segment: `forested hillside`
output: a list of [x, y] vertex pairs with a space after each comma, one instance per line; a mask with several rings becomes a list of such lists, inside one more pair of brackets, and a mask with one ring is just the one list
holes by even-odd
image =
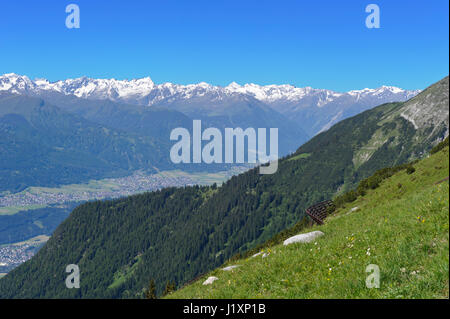
[[9, 191], [18, 192], [29, 186], [54, 186], [88, 181], [92, 179], [125, 175], [132, 171], [144, 168], [151, 172], [155, 172], [156, 168], [163, 169], [174, 168], [169, 159], [169, 142], [163, 143], [155, 138], [140, 136], [109, 128], [89, 121], [79, 116], [64, 111], [59, 108], [48, 103], [41, 99], [24, 96], [6, 94], [0, 96], [0, 158], [0, 191]]
[[[295, 154], [280, 160], [278, 171], [272, 175], [259, 175], [258, 168], [232, 178], [220, 187], [188, 187], [180, 189], [168, 189], [112, 201], [92, 202], [79, 206], [57, 230], [45, 246], [29, 261], [12, 271], [0, 281], [0, 298], [45, 297], [86, 297], [143, 297], [143, 290], [151, 279], [155, 280], [160, 294], [167, 281], [174, 281], [179, 286], [206, 271], [213, 269], [238, 252], [244, 252], [264, 242], [282, 230], [304, 219], [304, 209], [313, 203], [333, 197], [337, 193], [355, 186], [357, 182], [381, 168], [400, 164], [423, 155], [448, 134], [448, 77], [408, 102], [383, 105], [341, 122], [299, 148]], [[402, 112], [412, 104], [426, 106], [434, 121], [417, 124]], [[81, 272], [81, 289], [67, 289], [65, 285], [65, 267], [69, 264], [78, 264]]]
[[[420, 161], [397, 167], [382, 169], [368, 179], [379, 181], [368, 188], [366, 183], [361, 183], [357, 188], [366, 190], [342, 205], [325, 219], [325, 225], [316, 225], [279, 236], [277, 242], [261, 247], [257, 256], [250, 254], [245, 258], [236, 259], [203, 276], [193, 283], [168, 296], [168, 298], [314, 298], [443, 298], [448, 299], [449, 293], [449, 152], [448, 137], [430, 156]], [[308, 233], [319, 230], [323, 235], [308, 243], [282, 244], [290, 236]], [[380, 272], [379, 288], [367, 289], [366, 278], [373, 273], [373, 268], [366, 272], [368, 265], [376, 265]], [[210, 275], [219, 278], [208, 286], [202, 284]]]

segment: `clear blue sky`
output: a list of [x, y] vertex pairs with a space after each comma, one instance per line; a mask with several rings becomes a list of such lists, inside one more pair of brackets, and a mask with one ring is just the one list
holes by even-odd
[[[365, 1], [355, 0], [288, 0], [195, 0], [185, 1], [163, 0], [156, 1], [134, 0], [53, 0], [16, 0], [0, 2], [0, 74], [13, 72], [33, 77], [44, 77], [52, 81], [82, 76], [123, 79], [150, 76], [156, 83], [171, 82], [184, 84], [204, 81], [216, 85], [226, 85], [233, 81], [240, 83], [275, 84], [289, 83], [298, 86], [309, 86], [343, 91], [383, 85], [393, 85], [409, 89], [421, 89], [447, 75], [449, 68], [449, 5], [447, 0], [369, 0]], [[81, 12], [81, 29], [67, 29], [65, 25], [65, 6], [71, 3], [79, 4]], [[381, 12], [381, 29], [367, 29], [365, 6], [371, 3], [379, 4]]]

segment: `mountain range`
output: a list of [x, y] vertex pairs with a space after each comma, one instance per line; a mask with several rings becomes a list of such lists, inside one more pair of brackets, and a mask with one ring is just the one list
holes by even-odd
[[41, 79], [31, 80], [27, 77], [14, 74], [0, 75], [0, 131], [4, 137], [0, 143], [3, 154], [0, 169], [0, 191], [18, 192], [29, 186], [55, 186], [63, 184], [84, 182], [95, 179], [129, 174], [135, 170], [142, 169], [152, 172], [160, 170], [173, 169], [214, 171], [226, 169], [227, 165], [174, 165], [169, 158], [171, 143], [169, 139], [170, 133], [174, 128], [181, 127], [191, 129], [193, 120], [202, 119], [202, 127], [230, 128], [278, 128], [280, 157], [292, 153], [312, 136], [327, 129], [336, 122], [382, 103], [405, 100], [419, 93], [387, 86], [344, 93], [285, 85], [258, 86], [254, 84], [240, 85], [233, 83], [226, 87], [213, 86], [205, 83], [190, 85], [179, 85], [170, 83], [156, 84], [149, 78], [128, 81], [124, 80], [79, 78], [55, 82]]
[[[298, 223], [306, 222], [304, 210], [310, 205], [335, 196], [355, 187], [358, 183], [378, 170], [424, 157], [431, 148], [449, 135], [449, 79], [447, 77], [405, 102], [386, 103], [339, 122], [327, 130], [318, 134], [292, 154], [279, 160], [278, 172], [271, 175], [260, 175], [257, 168], [233, 177], [221, 186], [172, 188], [110, 201], [95, 201], [78, 206], [57, 229], [44, 247], [30, 260], [12, 271], [0, 281], [0, 298], [141, 298], [151, 278], [155, 280], [159, 295], [168, 281], [180, 286], [199, 275], [217, 267], [237, 253], [244, 253], [268, 240], [281, 231]], [[81, 272], [81, 289], [67, 289], [64, 284], [66, 276], [65, 269], [68, 264], [78, 264]]]
[[300, 88], [290, 85], [270, 85], [262, 86], [255, 84], [240, 85], [234, 82], [225, 87], [211, 85], [203, 82], [197, 84], [183, 85], [170, 83], [156, 84], [148, 77], [134, 80], [94, 79], [84, 77], [53, 82], [43, 79], [30, 80], [28, 77], [15, 74], [6, 74], [0, 77], [0, 91], [41, 97], [52, 102], [59, 95], [76, 97], [91, 100], [108, 100], [125, 104], [167, 107], [196, 117], [205, 111], [214, 115], [228, 115], [230, 106], [237, 108], [236, 102], [249, 105], [258, 101], [265, 104], [294, 122], [309, 136], [313, 136], [318, 133], [327, 129], [339, 121], [373, 107], [384, 103], [405, 101], [418, 94], [421, 90], [406, 90], [391, 86], [383, 86], [373, 89], [354, 90], [342, 93], [324, 89], [316, 89], [309, 87]]

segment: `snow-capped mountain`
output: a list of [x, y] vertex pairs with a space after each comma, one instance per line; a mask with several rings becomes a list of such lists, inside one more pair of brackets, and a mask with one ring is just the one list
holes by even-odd
[[410, 91], [390, 86], [384, 86], [374, 89], [355, 90], [343, 93], [322, 89], [316, 89], [309, 87], [300, 88], [290, 85], [270, 85], [262, 86], [255, 84], [240, 85], [234, 82], [225, 87], [215, 86], [202, 82], [197, 84], [181, 85], [171, 83], [155, 84], [150, 77], [130, 80], [102, 79], [93, 79], [85, 77], [54, 82], [42, 79], [31, 80], [27, 77], [11, 73], [0, 76], [0, 91], [9, 91], [15, 93], [37, 93], [47, 91], [54, 91], [68, 95], [74, 95], [81, 98], [92, 99], [108, 99], [116, 101], [138, 100], [148, 98], [146, 105], [152, 105], [164, 99], [175, 95], [187, 99], [197, 96], [202, 96], [209, 92], [224, 96], [238, 93], [250, 95], [263, 102], [270, 103], [281, 101], [295, 102], [314, 95], [319, 97], [317, 105], [320, 107], [345, 95], [351, 96], [358, 100], [371, 96], [377, 96], [381, 98], [388, 96], [400, 96], [404, 99], [408, 99], [418, 94], [419, 90]]
[[240, 85], [234, 82], [225, 87], [211, 85], [203, 82], [198, 84], [182, 85], [170, 83], [156, 84], [149, 77], [131, 80], [99, 79], [93, 79], [85, 77], [54, 82], [43, 79], [30, 80], [28, 77], [15, 74], [6, 74], [0, 77], [0, 92], [5, 91], [13, 93], [44, 97], [49, 94], [63, 94], [91, 100], [110, 100], [116, 102], [149, 106], [157, 105], [178, 108], [178, 110], [186, 113], [186, 108], [191, 107], [188, 113], [192, 114], [197, 111], [198, 103], [190, 103], [194, 100], [201, 99], [202, 113], [206, 102], [213, 109], [216, 102], [221, 106], [224, 100], [249, 97], [253, 98], [268, 105], [273, 109], [295, 121], [311, 136], [327, 129], [340, 120], [381, 104], [394, 101], [399, 102], [407, 100], [418, 94], [419, 90], [410, 91], [390, 86], [384, 86], [374, 89], [365, 89], [346, 92], [339, 92], [323, 89], [316, 89], [309, 87], [300, 88], [290, 85], [270, 85], [262, 86], [255, 84]]

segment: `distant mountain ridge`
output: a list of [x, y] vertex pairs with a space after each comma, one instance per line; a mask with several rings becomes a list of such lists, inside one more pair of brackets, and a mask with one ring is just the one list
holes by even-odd
[[23, 94], [45, 98], [50, 94], [72, 95], [80, 98], [94, 100], [109, 100], [122, 103], [149, 106], [157, 106], [168, 107], [177, 105], [197, 99], [201, 99], [201, 108], [191, 104], [191, 113], [195, 113], [209, 106], [213, 108], [217, 104], [231, 104], [225, 101], [252, 98], [266, 104], [278, 112], [297, 123], [310, 137], [326, 129], [344, 118], [355, 115], [365, 110], [384, 103], [405, 101], [418, 94], [420, 90], [405, 90], [391, 86], [385, 86], [375, 89], [354, 90], [342, 93], [323, 89], [316, 89], [309, 87], [300, 88], [290, 85], [270, 85], [262, 86], [255, 84], [240, 85], [234, 82], [225, 87], [211, 85], [204, 82], [196, 84], [182, 85], [170, 83], [156, 84], [149, 77], [131, 80], [99, 79], [93, 79], [85, 77], [54, 82], [43, 79], [31, 80], [27, 77], [11, 73], [0, 76], [0, 90], [12, 93]]

